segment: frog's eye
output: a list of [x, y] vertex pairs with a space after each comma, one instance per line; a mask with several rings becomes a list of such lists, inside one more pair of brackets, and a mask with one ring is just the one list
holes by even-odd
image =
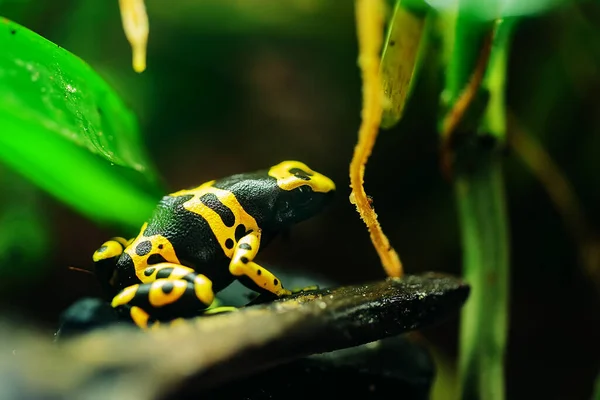
[[299, 168], [290, 168], [289, 173], [293, 175], [297, 178], [303, 180], [308, 181], [312, 178], [309, 178], [313, 175]]

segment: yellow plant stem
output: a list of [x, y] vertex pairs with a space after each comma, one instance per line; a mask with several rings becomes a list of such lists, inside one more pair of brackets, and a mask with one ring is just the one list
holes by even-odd
[[383, 41], [384, 21], [384, 4], [382, 0], [356, 0], [356, 16], [359, 52], [358, 63], [361, 71], [363, 86], [363, 97], [362, 120], [352, 160], [350, 164], [350, 186], [352, 190], [350, 200], [356, 207], [369, 232], [373, 244], [380, 258], [387, 275], [391, 277], [402, 277], [403, 269], [398, 255], [390, 244], [379, 223], [372, 204], [363, 187], [365, 167], [377, 137], [381, 121], [383, 96], [380, 73], [380, 53]]
[[133, 69], [138, 73], [143, 72], [146, 68], [146, 62], [147, 44], [149, 32], [149, 25], [144, 0], [119, 0], [119, 4], [124, 32], [132, 48], [132, 59]]

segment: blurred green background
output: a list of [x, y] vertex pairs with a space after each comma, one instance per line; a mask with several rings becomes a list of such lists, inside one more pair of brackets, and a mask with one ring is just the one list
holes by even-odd
[[[150, 23], [147, 71], [139, 75], [131, 69], [131, 49], [123, 33], [117, 1], [71, 0], [42, 1], [0, 0], [0, 14], [25, 26], [82, 58], [113, 86], [138, 117], [145, 143], [167, 190], [176, 190], [222, 176], [266, 167], [285, 159], [299, 159], [336, 181], [339, 195], [329, 211], [296, 227], [289, 241], [277, 240], [261, 254], [261, 261], [292, 270], [308, 270], [345, 284], [383, 278], [383, 272], [362, 221], [349, 201], [348, 170], [360, 123], [361, 83], [356, 61], [357, 50], [353, 2], [313, 0], [205, 0], [146, 0]], [[507, 152], [506, 179], [511, 235], [511, 309], [507, 372], [507, 398], [588, 399], [600, 361], [600, 319], [598, 289], [577, 258], [577, 247], [543, 188], [513, 151]], [[507, 95], [508, 106], [532, 135], [539, 139], [573, 184], [592, 230], [600, 232], [600, 97], [600, 6], [593, 2], [561, 7], [518, 24], [510, 56]], [[381, 133], [366, 171], [366, 191], [372, 197], [383, 228], [402, 258], [407, 274], [431, 270], [460, 274], [461, 252], [452, 185], [444, 180], [439, 171], [437, 121], [442, 77], [435, 65], [426, 61], [400, 125]], [[93, 276], [68, 269], [68, 265], [91, 269], [91, 254], [107, 237], [138, 233], [117, 231], [115, 227], [93, 223], [29, 184], [6, 168], [0, 169], [0, 207], [1, 307], [16, 317], [35, 321], [54, 330], [59, 312], [81, 296], [100, 294]], [[456, 354], [457, 320], [423, 332], [450, 358]], [[435, 42], [429, 56], [435, 57]]]

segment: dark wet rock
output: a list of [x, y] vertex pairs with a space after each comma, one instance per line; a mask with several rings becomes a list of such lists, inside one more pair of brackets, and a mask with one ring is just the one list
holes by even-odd
[[[439, 323], [459, 309], [468, 296], [469, 287], [458, 279], [445, 275], [429, 273], [419, 276], [406, 276], [401, 279], [389, 279], [374, 283], [319, 290], [286, 298], [267, 304], [250, 307], [245, 310], [255, 313], [257, 320], [245, 319], [248, 324], [256, 323], [264, 327], [260, 314], [268, 310], [281, 317], [281, 321], [297, 314], [299, 320], [277, 338], [261, 346], [249, 348], [233, 357], [206, 370], [202, 382], [207, 387], [211, 387], [231, 378], [232, 370], [237, 374], [258, 369], [299, 357], [356, 346]], [[238, 329], [245, 329], [241, 324]]]
[[[362, 367], [358, 361], [362, 356], [351, 357], [352, 351], [339, 353], [334, 360], [327, 359], [328, 355], [310, 356], [361, 345], [436, 324], [457, 313], [468, 296], [469, 287], [459, 279], [447, 275], [426, 274], [357, 285], [318, 290], [243, 308], [239, 311], [194, 319], [188, 324], [145, 332], [131, 326], [110, 326], [67, 338], [58, 346], [47, 337], [31, 331], [0, 325], [0, 380], [12, 381], [11, 393], [0, 391], [0, 398], [9, 400], [18, 398], [141, 399], [162, 398], [193, 378], [194, 393], [205, 393], [252, 376], [302, 367], [312, 373], [311, 382], [320, 372], [339, 382], [346, 373], [356, 377], [356, 382], [367, 382], [369, 374], [379, 374], [381, 387], [398, 381], [398, 376], [388, 370], [374, 370], [366, 358]], [[89, 302], [89, 316], [104, 312]], [[79, 327], [87, 327], [87, 317], [74, 315], [81, 319]]]
[[[105, 300], [98, 298], [82, 298], [69, 306], [61, 315], [59, 319], [59, 326], [54, 338], [58, 342], [74, 335], [85, 333], [96, 329], [105, 328], [110, 325], [131, 323], [131, 321], [122, 319]], [[304, 273], [300, 274], [290, 271], [283, 270], [269, 266], [269, 270], [285, 282], [287, 287], [294, 289], [316, 285], [322, 288], [337, 286], [334, 282], [317, 275]], [[235, 280], [228, 288], [216, 294], [221, 305], [238, 307], [242, 307], [259, 301], [256, 293]]]
[[[339, 283], [315, 274], [303, 272], [300, 274], [294, 271], [290, 271], [269, 265], [263, 266], [273, 273], [283, 281], [286, 288], [293, 290], [315, 285], [321, 288], [328, 288], [340, 286]], [[235, 281], [228, 287], [217, 294], [218, 299], [225, 305], [230, 306], [241, 307], [246, 305], [256, 298], [256, 293], [244, 286], [239, 282]]]

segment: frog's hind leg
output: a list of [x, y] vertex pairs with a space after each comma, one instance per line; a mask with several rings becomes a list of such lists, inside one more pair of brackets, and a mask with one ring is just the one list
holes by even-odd
[[127, 310], [135, 324], [144, 329], [156, 323], [197, 316], [212, 304], [214, 297], [211, 281], [203, 275], [198, 274], [188, 267], [170, 263], [162, 263], [149, 266], [139, 274], [142, 283], [132, 285], [125, 288], [112, 299], [112, 306], [120, 310]]

